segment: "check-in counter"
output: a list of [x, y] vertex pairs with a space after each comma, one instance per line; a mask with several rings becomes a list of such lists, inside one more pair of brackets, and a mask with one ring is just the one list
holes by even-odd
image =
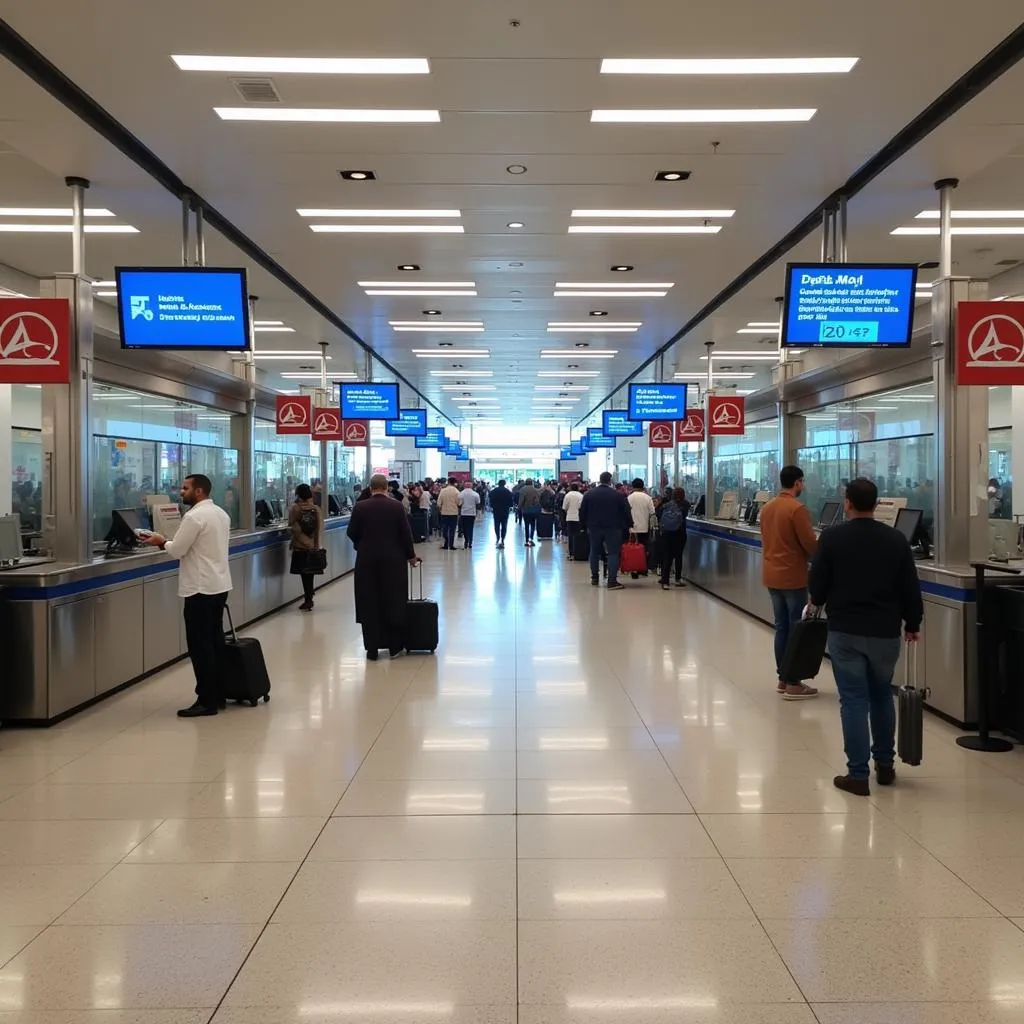
[[[975, 725], [978, 693], [975, 629], [975, 583], [973, 571], [967, 567], [942, 567], [923, 560], [917, 563], [925, 607], [918, 683], [931, 689], [927, 707], [964, 728]], [[689, 519], [685, 556], [687, 576], [695, 585], [770, 625], [773, 620], [770, 598], [762, 583], [762, 554], [759, 528], [734, 523]], [[902, 679], [902, 661], [897, 670], [896, 681]]]
[[[178, 596], [178, 563], [162, 551], [148, 549], [136, 554], [79, 565], [51, 561], [0, 571], [0, 721], [44, 723], [58, 719], [182, 657], [186, 652], [181, 600]], [[289, 530], [283, 525], [231, 535], [229, 559], [233, 588], [228, 602], [236, 627], [252, 622], [303, 596], [300, 577], [290, 574]], [[354, 569], [355, 554], [347, 535], [348, 516], [328, 518], [325, 532], [328, 566], [318, 585], [337, 579]]]

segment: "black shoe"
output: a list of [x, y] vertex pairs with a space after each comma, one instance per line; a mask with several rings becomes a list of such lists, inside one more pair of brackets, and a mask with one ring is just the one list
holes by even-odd
[[177, 711], [177, 716], [184, 718], [214, 716], [218, 714], [217, 708], [208, 708], [204, 706], [197, 701], [192, 706]]
[[366, 654], [367, 660], [372, 661], [377, 661], [379, 657], [379, 651], [367, 651]]
[[854, 779], [847, 775], [842, 776], [836, 776], [833, 781], [836, 788], [855, 795], [866, 797], [870, 796], [870, 788], [868, 779]]
[[894, 766], [891, 765], [887, 766], [876, 765], [876, 779], [879, 785], [886, 786], [890, 786], [894, 784], [896, 777]]
[[596, 577], [592, 577], [591, 580], [591, 585], [595, 587], [598, 587], [600, 583], [599, 579]]
[[389, 649], [389, 658], [394, 659], [404, 656], [406, 652], [404, 648], [398, 647], [400, 648], [393, 648]]
[[617, 581], [607, 585], [607, 590], [614, 591], [626, 589], [625, 585]]

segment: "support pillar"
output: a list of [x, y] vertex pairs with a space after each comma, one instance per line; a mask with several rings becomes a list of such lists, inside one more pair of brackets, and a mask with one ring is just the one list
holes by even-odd
[[250, 325], [250, 350], [246, 353], [243, 369], [247, 390], [244, 416], [233, 417], [232, 444], [238, 450], [239, 478], [239, 529], [251, 531], [255, 528], [255, 438], [256, 403], [255, 325], [257, 296], [251, 294], [248, 298]]
[[705, 343], [707, 354], [707, 378], [704, 403], [705, 425], [704, 471], [705, 485], [705, 515], [707, 519], [712, 519], [715, 513], [714, 502], [713, 453], [713, 440], [711, 434], [710, 398], [713, 392], [713, 352], [715, 343], [712, 339]]
[[[328, 451], [328, 445], [327, 441], [321, 441], [319, 457], [320, 467], [320, 481], [323, 511], [326, 516], [328, 510], [329, 476]], [[326, 405], [329, 401], [330, 392], [328, 382], [327, 356], [328, 342], [320, 340], [319, 345], [321, 352], [321, 390], [320, 401]]]

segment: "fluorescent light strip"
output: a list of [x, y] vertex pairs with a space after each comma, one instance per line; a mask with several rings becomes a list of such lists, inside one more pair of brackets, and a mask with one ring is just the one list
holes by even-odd
[[475, 384], [471, 385], [451, 384], [441, 385], [441, 391], [458, 391], [466, 393], [475, 393], [479, 391], [496, 391], [498, 386], [490, 384]]
[[[748, 373], [730, 372], [713, 372], [714, 379], [721, 380], [735, 379], [736, 380], [753, 378], [756, 374], [752, 372]], [[707, 374], [699, 372], [689, 372], [687, 373], [675, 373], [673, 378], [681, 380], [688, 379], [700, 381], [707, 379]]]
[[847, 73], [859, 62], [857, 57], [798, 57], [794, 58], [693, 58], [671, 59], [606, 58], [602, 60], [600, 74], [710, 75], [770, 75]]
[[478, 377], [493, 377], [493, 371], [465, 370], [435, 370], [429, 372], [434, 376], [461, 377], [465, 378]]
[[574, 350], [565, 352], [550, 351], [542, 352], [541, 359], [569, 359], [573, 358], [588, 359], [612, 359], [616, 353], [603, 354], [599, 353], [593, 353], [581, 354]]
[[[280, 374], [283, 379], [296, 380], [314, 380], [318, 381], [322, 379], [321, 373], [299, 373], [285, 372]], [[329, 371], [327, 375], [329, 380], [350, 379], [358, 379], [358, 375], [353, 372], [335, 372]]]
[[579, 396], [566, 396], [568, 397], [554, 398], [540, 398], [536, 397], [531, 400], [535, 404], [548, 404], [559, 405], [565, 403], [572, 403], [580, 401]]
[[171, 55], [172, 61], [183, 71], [219, 72], [249, 74], [389, 74], [430, 74], [429, 61], [425, 58], [353, 58], [303, 57], [229, 56], [201, 55]]
[[432, 224], [310, 224], [310, 230], [316, 233], [377, 234], [460, 234], [465, 232], [462, 225]]
[[775, 321], [772, 322], [748, 322], [746, 326], [752, 328], [773, 329], [779, 329], [782, 323]]
[[392, 289], [366, 289], [365, 294], [369, 296], [430, 296], [475, 297], [478, 293], [474, 290], [453, 290], [413, 289], [400, 290]]
[[259, 333], [295, 333], [295, 328], [284, 326], [254, 326], [254, 332]]
[[764, 336], [773, 332], [777, 333], [780, 329], [779, 325], [775, 324], [768, 327], [761, 328], [749, 327], [740, 329], [735, 332], [739, 335], [755, 335]]
[[668, 292], [664, 290], [639, 290], [631, 291], [619, 290], [615, 291], [601, 290], [564, 290], [554, 292], [552, 297], [600, 297], [617, 298], [640, 297], [665, 297]]
[[[1013, 235], [1024, 235], [1024, 226], [976, 226], [962, 227], [952, 226], [951, 231], [952, 235], [965, 236], [990, 236]], [[939, 236], [941, 227], [926, 227], [906, 226], [894, 229], [890, 234], [898, 236]]]
[[411, 349], [412, 353], [418, 358], [449, 358], [453, 357], [466, 358], [489, 358], [490, 354], [488, 350], [465, 350], [449, 349], [433, 350]]
[[116, 290], [102, 290], [93, 292], [96, 297], [103, 298], [116, 297], [118, 293]]
[[559, 392], [586, 391], [590, 390], [590, 385], [534, 385], [534, 391], [551, 392]]
[[98, 281], [93, 281], [92, 284], [93, 288], [112, 288], [116, 287], [116, 281], [112, 280], [102, 280]]
[[304, 218], [330, 217], [347, 218], [384, 218], [397, 217], [414, 219], [418, 217], [457, 218], [462, 216], [461, 211], [456, 209], [319, 209], [299, 208], [295, 211]]
[[575, 209], [571, 213], [572, 218], [581, 218], [596, 219], [602, 218], [671, 219], [705, 219], [728, 218], [733, 217], [736, 211], [731, 209], [703, 210], [668, 209], [662, 210], [648, 209]]
[[320, 123], [438, 123], [441, 119], [439, 110], [425, 109], [386, 109], [314, 108], [226, 107], [213, 107], [217, 116], [226, 121]]
[[399, 288], [403, 289], [416, 288], [442, 288], [446, 289], [457, 288], [476, 288], [476, 281], [454, 281], [456, 282], [408, 280], [404, 281], [357, 281], [358, 286], [364, 288]]
[[253, 325], [257, 327], [266, 326], [283, 326], [284, 322], [281, 320], [254, 320]]
[[555, 289], [607, 289], [624, 292], [628, 294], [629, 290], [640, 289], [669, 289], [675, 286], [673, 282], [649, 283], [593, 282], [556, 282]]
[[537, 376], [547, 378], [572, 376], [577, 377], [596, 377], [600, 375], [600, 371], [586, 371], [574, 370], [570, 371], [538, 371]]
[[[778, 353], [771, 354], [765, 353], [747, 353], [713, 352], [713, 360], [727, 360], [754, 361], [778, 361], [779, 358]], [[701, 356], [700, 361], [707, 361], [708, 356]]]
[[[0, 232], [9, 233], [42, 233], [71, 234], [73, 230], [73, 224], [62, 224], [42, 223], [38, 224], [2, 223], [0, 227]], [[88, 234], [129, 234], [138, 233], [138, 229], [130, 225], [94, 225], [86, 224], [83, 231]]]
[[[320, 353], [305, 352], [286, 353], [279, 353], [275, 354], [259, 352], [254, 354], [253, 358], [258, 361], [299, 361], [311, 359], [320, 359]], [[326, 360], [330, 360], [334, 357], [328, 355]]]
[[[73, 210], [69, 208], [55, 208], [14, 207], [10, 208], [0, 208], [0, 217], [13, 217], [17, 216], [38, 217], [73, 217]], [[112, 211], [104, 208], [87, 208], [84, 212], [85, 217], [98, 217], [105, 218], [115, 216]]]
[[446, 326], [439, 324], [436, 326], [410, 326], [393, 327], [394, 332], [451, 333], [480, 333], [484, 332], [484, 326]]
[[[952, 219], [1005, 219], [1009, 220], [1024, 219], [1024, 210], [952, 210]], [[939, 210], [925, 210], [918, 214], [915, 219], [939, 220], [940, 216]]]
[[806, 122], [811, 120], [817, 112], [816, 108], [722, 108], [718, 109], [596, 109], [591, 112], [591, 122], [598, 123], [655, 124], [697, 124]]
[[574, 234], [718, 234], [722, 229], [722, 225], [580, 225], [576, 226], [570, 225], [567, 233]]

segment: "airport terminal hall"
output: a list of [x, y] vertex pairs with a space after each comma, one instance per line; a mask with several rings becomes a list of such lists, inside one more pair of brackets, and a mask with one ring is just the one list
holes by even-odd
[[0, 0], [0, 1024], [1024, 1024], [1024, 7], [1019, 0], [808, 2], [797, 0], [385, 0], [345, 2]]

